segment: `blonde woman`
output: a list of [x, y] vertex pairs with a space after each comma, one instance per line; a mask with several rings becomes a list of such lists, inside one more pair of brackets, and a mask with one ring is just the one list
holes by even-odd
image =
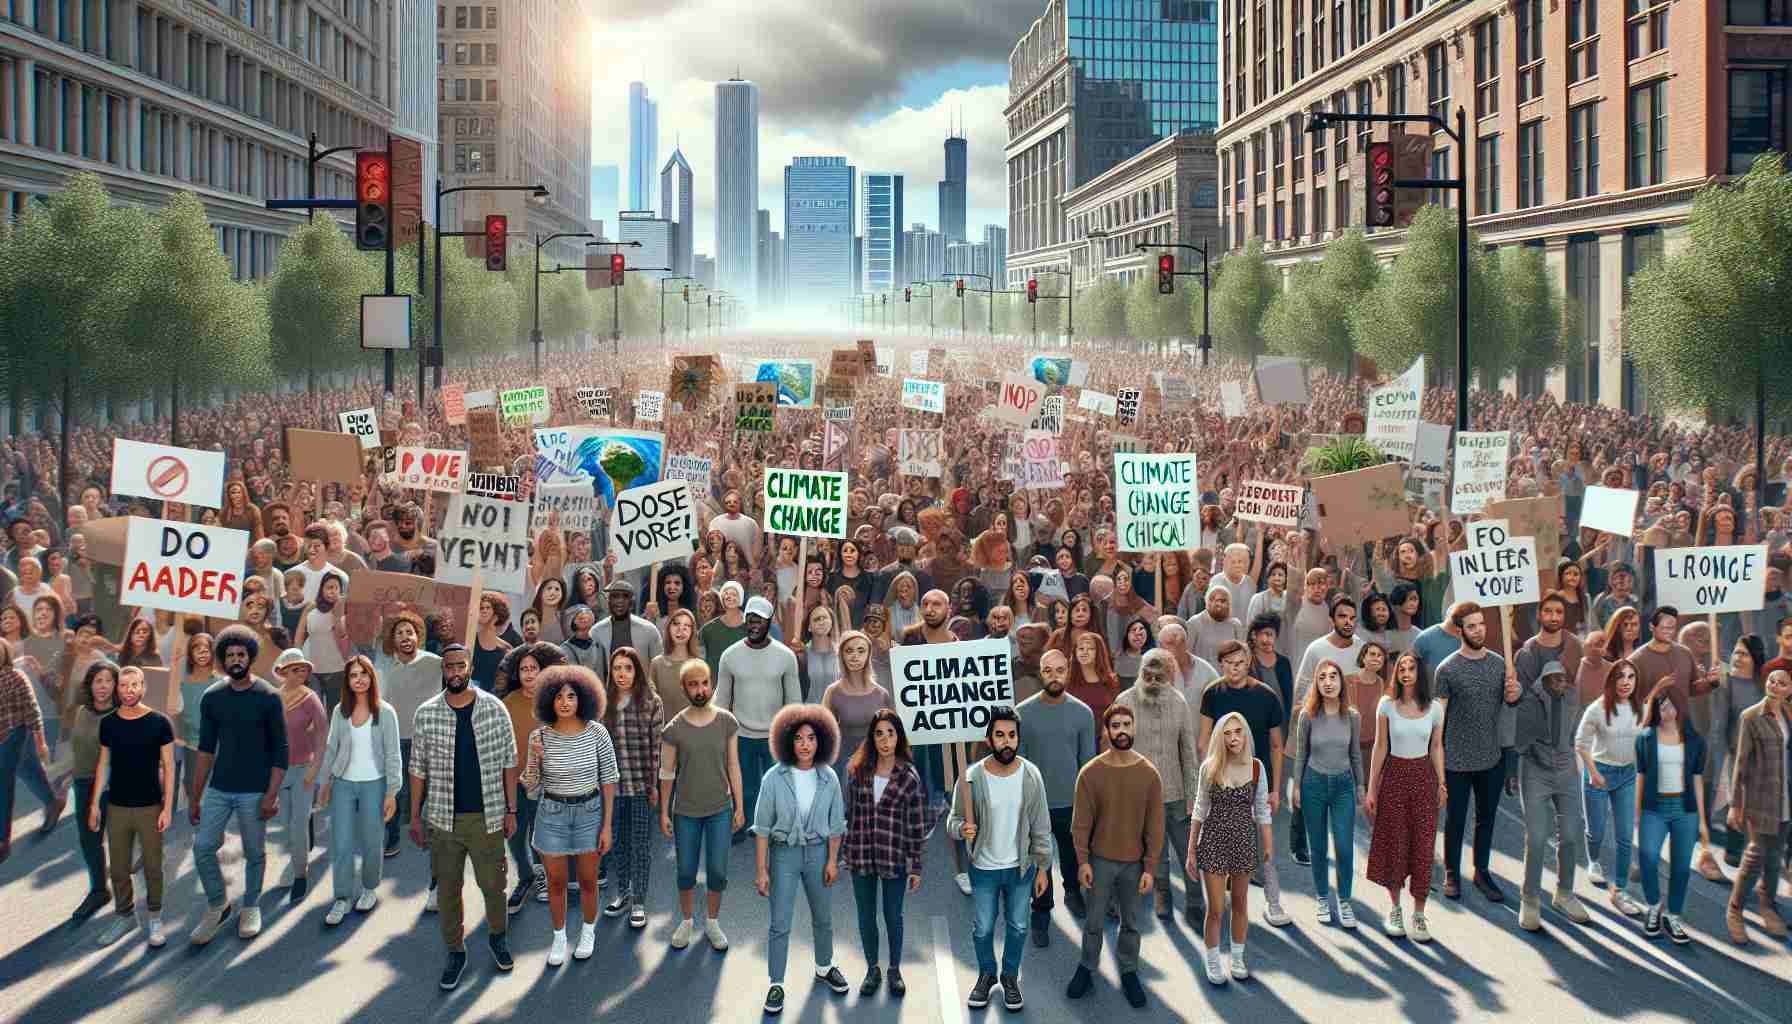
[[649, 679], [665, 710], [665, 717], [668, 721], [689, 706], [679, 677], [686, 661], [700, 660], [697, 642], [697, 618], [689, 609], [677, 608], [668, 616], [665, 625], [665, 650], [653, 658], [648, 668]]
[[827, 686], [819, 702], [835, 716], [841, 732], [841, 741], [835, 764], [836, 773], [844, 776], [847, 761], [863, 746], [877, 711], [894, 706], [889, 692], [874, 679], [871, 666], [872, 641], [863, 631], [851, 630], [842, 635], [839, 646], [838, 679]]
[[1199, 772], [1190, 842], [1185, 869], [1191, 877], [1200, 871], [1207, 894], [1207, 911], [1204, 924], [1205, 963], [1208, 980], [1215, 985], [1226, 983], [1219, 955], [1220, 927], [1229, 885], [1232, 928], [1230, 976], [1241, 981], [1249, 977], [1245, 956], [1248, 919], [1249, 876], [1264, 860], [1263, 851], [1273, 850], [1269, 801], [1269, 773], [1255, 757], [1250, 727], [1241, 713], [1228, 711], [1214, 726], [1210, 751]]

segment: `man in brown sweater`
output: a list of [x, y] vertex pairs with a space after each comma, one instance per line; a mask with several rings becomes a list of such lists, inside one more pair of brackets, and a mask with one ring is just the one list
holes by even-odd
[[1067, 989], [1068, 998], [1079, 999], [1089, 991], [1103, 944], [1109, 900], [1118, 903], [1120, 922], [1116, 951], [1123, 991], [1130, 1005], [1141, 1009], [1147, 1000], [1137, 974], [1140, 939], [1136, 923], [1141, 897], [1153, 890], [1153, 876], [1164, 842], [1163, 784], [1153, 764], [1133, 749], [1136, 732], [1135, 709], [1116, 702], [1103, 711], [1102, 724], [1109, 748], [1086, 764], [1079, 774], [1075, 792], [1071, 830], [1079, 866], [1079, 883], [1087, 891], [1081, 961]]

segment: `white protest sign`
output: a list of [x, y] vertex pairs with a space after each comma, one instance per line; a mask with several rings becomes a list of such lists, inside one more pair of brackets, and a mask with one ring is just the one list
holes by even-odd
[[1045, 396], [1044, 385], [1030, 375], [1010, 372], [1003, 375], [998, 391], [993, 413], [996, 419], [1024, 427], [1033, 421]]
[[902, 382], [901, 407], [926, 412], [943, 413], [945, 409], [945, 382], [906, 378]]
[[1250, 480], [1235, 494], [1236, 504], [1235, 515], [1238, 519], [1280, 526], [1299, 526], [1303, 504], [1303, 488], [1299, 485]]
[[447, 517], [438, 537], [439, 554], [434, 579], [440, 583], [472, 585], [477, 575], [483, 588], [521, 596], [528, 592], [528, 554], [527, 531], [530, 520], [529, 512], [520, 503], [457, 493], [452, 497]]
[[1078, 404], [1079, 409], [1085, 410], [1112, 417], [1116, 415], [1118, 410], [1118, 404], [1115, 396], [1089, 390], [1085, 390], [1080, 393]]
[[641, 422], [660, 422], [663, 418], [665, 399], [665, 393], [659, 391], [641, 390], [637, 396], [635, 406], [636, 419]]
[[1494, 432], [1458, 432], [1456, 439], [1453, 477], [1451, 487], [1451, 512], [1458, 515], [1480, 513], [1488, 503], [1504, 499], [1511, 437], [1510, 431]]
[[1038, 598], [1043, 599], [1053, 599], [1066, 602], [1070, 599], [1064, 582], [1062, 572], [1057, 569], [1040, 570], [1038, 589]]
[[1066, 381], [1068, 386], [1081, 388], [1086, 384], [1089, 368], [1087, 360], [1073, 359], [1071, 363], [1070, 371]]
[[1137, 422], [1140, 410], [1142, 394], [1142, 389], [1136, 388], [1120, 388], [1117, 392], [1117, 408], [1116, 415], [1119, 424], [1123, 426], [1132, 426]]
[[226, 456], [221, 452], [213, 452], [121, 439], [115, 439], [110, 486], [111, 493], [217, 508], [222, 508]]
[[1411, 461], [1414, 455], [1421, 413], [1425, 376], [1425, 360], [1421, 354], [1406, 372], [1386, 386], [1374, 391], [1369, 395], [1366, 437], [1367, 442], [1394, 458]]
[[899, 646], [890, 650], [895, 709], [902, 718], [911, 746], [983, 741], [993, 710], [1014, 704], [1012, 649], [1009, 639], [999, 638], [946, 643]]
[[624, 572], [673, 558], [689, 556], [697, 543], [695, 520], [688, 484], [685, 480], [671, 479], [623, 491], [619, 496], [610, 524], [609, 539], [616, 558], [615, 571]]
[[1199, 547], [1197, 464], [1195, 453], [1145, 454], [1116, 452], [1118, 550], [1130, 552], [1176, 551]]
[[1672, 606], [1682, 614], [1752, 611], [1764, 608], [1767, 564], [1767, 545], [1756, 544], [1665, 549], [1656, 549], [1654, 553], [1655, 579], [1659, 606]]
[[1300, 360], [1290, 357], [1258, 356], [1256, 366], [1256, 371], [1259, 399], [1268, 405], [1307, 405], [1311, 400], [1306, 371]]
[[468, 468], [468, 459], [465, 452], [456, 450], [441, 450], [416, 447], [398, 447], [397, 452], [397, 469], [394, 475], [399, 487], [454, 493], [460, 493]]
[[855, 405], [849, 402], [830, 405], [824, 409], [824, 422], [833, 423], [850, 423], [854, 420], [855, 412]]
[[1510, 537], [1509, 519], [1483, 519], [1464, 523], [1464, 538], [1466, 550], [1504, 546]]
[[546, 458], [556, 467], [564, 467], [569, 459], [571, 450], [571, 434], [567, 427], [549, 427], [534, 430], [534, 441], [537, 453]]
[[876, 366], [876, 374], [882, 376], [891, 376], [894, 360], [893, 350], [880, 346], [875, 348]]
[[339, 412], [338, 416], [341, 432], [356, 435], [359, 439], [363, 450], [374, 449], [380, 447], [378, 418], [375, 409], [370, 407], [358, 410]]
[[532, 534], [549, 527], [553, 513], [559, 512], [559, 528], [564, 532], [589, 533], [592, 529], [599, 500], [588, 480], [571, 481], [537, 485], [535, 489], [533, 511], [529, 527]]
[[1242, 385], [1236, 381], [1222, 381], [1220, 387], [1221, 393], [1223, 414], [1227, 419], [1239, 418], [1246, 415], [1247, 407]]
[[848, 516], [846, 472], [811, 471], [767, 466], [764, 475], [764, 528], [767, 532], [797, 536], [845, 539]]
[[917, 376], [925, 376], [928, 372], [928, 352], [924, 349], [919, 349], [909, 352], [909, 372]]
[[511, 501], [517, 501], [520, 493], [520, 478], [513, 475], [482, 472], [473, 472], [468, 475], [464, 493], [477, 496], [494, 498]]
[[1532, 537], [1508, 538], [1501, 544], [1451, 553], [1450, 560], [1456, 596], [1461, 600], [1470, 600], [1487, 607], [1513, 606], [1537, 602], [1540, 598], [1535, 541]]
[[469, 391], [464, 393], [463, 402], [465, 409], [470, 409], [494, 406], [498, 401], [496, 389], [485, 389], [477, 391]]
[[1638, 504], [1639, 494], [1636, 490], [1589, 485], [1585, 490], [1579, 525], [1607, 533], [1628, 537], [1632, 536]]
[[943, 449], [943, 429], [913, 429], [903, 428], [899, 432], [898, 471], [900, 475], [922, 477], [938, 477], [942, 475]]
[[1062, 432], [1064, 413], [1064, 399], [1062, 394], [1052, 394], [1046, 396], [1040, 403], [1038, 413], [1029, 425], [1030, 429], [1043, 431], [1055, 436]]
[[235, 620], [240, 613], [242, 575], [246, 565], [250, 536], [247, 531], [195, 524], [130, 517], [127, 526], [121, 605], [142, 607]]
[[708, 496], [710, 492], [713, 460], [693, 455], [673, 455], [668, 459], [663, 474], [663, 478], [683, 480], [688, 484], [692, 500], [694, 506]]
[[1442, 482], [1446, 477], [1445, 469], [1449, 455], [1450, 427], [1421, 421], [1418, 426], [1417, 437], [1414, 453], [1407, 475], [1409, 480], [1432, 481]]
[[1043, 432], [1028, 431], [1020, 447], [1020, 457], [1018, 471], [1013, 478], [1018, 489], [1062, 489], [1064, 485], [1064, 464], [1059, 458], [1057, 438]]

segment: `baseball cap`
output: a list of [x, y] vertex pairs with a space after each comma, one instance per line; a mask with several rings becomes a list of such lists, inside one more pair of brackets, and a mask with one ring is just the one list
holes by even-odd
[[771, 603], [762, 596], [755, 595], [747, 603], [743, 613], [747, 615], [757, 615], [769, 620], [775, 615]]

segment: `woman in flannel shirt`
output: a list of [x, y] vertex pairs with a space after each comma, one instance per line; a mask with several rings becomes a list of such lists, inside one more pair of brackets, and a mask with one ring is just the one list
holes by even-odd
[[665, 723], [664, 706], [635, 648], [624, 646], [613, 651], [609, 657], [607, 726], [614, 744], [621, 779], [615, 803], [615, 847], [611, 857], [617, 883], [615, 899], [604, 908], [605, 916], [616, 917], [627, 911], [631, 927], [641, 929], [648, 923], [645, 905], [653, 850], [653, 825], [658, 806], [659, 734]]
[[885, 707], [872, 714], [868, 735], [852, 755], [846, 771], [847, 828], [840, 861], [852, 877], [861, 942], [869, 970], [859, 990], [863, 996], [873, 995], [882, 984], [883, 972], [880, 966], [877, 909], [880, 893], [889, 945], [888, 976], [891, 994], [900, 997], [907, 991], [900, 970], [905, 892], [917, 892], [921, 884], [923, 851], [926, 838], [925, 795], [898, 712]]

